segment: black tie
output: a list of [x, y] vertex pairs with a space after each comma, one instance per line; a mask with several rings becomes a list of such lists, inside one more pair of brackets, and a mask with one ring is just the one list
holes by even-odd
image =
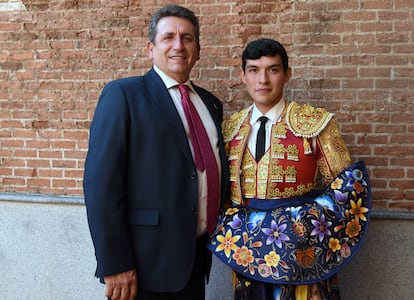
[[263, 116], [259, 118], [260, 123], [261, 122], [259, 130], [257, 134], [256, 149], [256, 161], [258, 162], [261, 158], [263, 155], [265, 151], [265, 141], [266, 139], [265, 126], [268, 119], [267, 117]]

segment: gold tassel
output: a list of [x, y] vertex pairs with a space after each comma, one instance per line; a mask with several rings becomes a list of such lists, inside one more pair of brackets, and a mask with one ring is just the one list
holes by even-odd
[[303, 142], [304, 152], [306, 154], [311, 154], [312, 152], [308, 138], [304, 137], [306, 138], [303, 138]]

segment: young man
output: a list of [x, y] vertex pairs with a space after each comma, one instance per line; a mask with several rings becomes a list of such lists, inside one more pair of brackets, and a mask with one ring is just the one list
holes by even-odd
[[210, 270], [211, 256], [206, 247], [208, 236], [216, 224], [221, 195], [225, 194], [224, 188], [228, 178], [221, 129], [223, 111], [221, 102], [209, 92], [191, 83], [189, 78], [191, 70], [200, 57], [199, 28], [198, 20], [192, 11], [180, 6], [168, 5], [155, 12], [149, 21], [149, 40], [147, 44], [148, 53], [153, 62], [153, 67], [146, 75], [121, 79], [110, 82], [104, 89], [100, 97], [91, 127], [89, 149], [85, 164], [84, 189], [88, 220], [97, 260], [96, 274], [106, 285], [105, 295], [113, 300], [185, 300], [204, 299], [205, 279]]
[[[369, 185], [363, 167], [358, 165], [350, 171], [342, 172], [351, 162], [350, 156], [333, 115], [323, 109], [287, 101], [282, 93], [291, 76], [286, 50], [279, 42], [269, 39], [259, 39], [249, 43], [242, 55], [241, 77], [254, 103], [248, 108], [234, 114], [223, 123], [223, 132], [229, 164], [232, 208], [227, 210], [210, 242], [209, 248], [224, 262], [237, 271], [235, 300], [306, 300], [339, 299], [339, 291], [337, 287], [335, 274], [342, 265], [355, 251], [365, 232], [369, 202]], [[322, 175], [326, 186], [341, 173], [343, 175], [328, 187], [334, 197], [312, 196], [317, 185], [318, 172]], [[356, 180], [359, 185], [355, 193]], [[350, 200], [346, 197], [357, 197]]]

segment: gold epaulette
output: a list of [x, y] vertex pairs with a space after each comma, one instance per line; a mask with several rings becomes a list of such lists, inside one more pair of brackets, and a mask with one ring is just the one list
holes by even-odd
[[334, 114], [329, 112], [322, 108], [316, 108], [310, 105], [306, 104], [300, 104], [293, 102], [291, 102], [288, 107], [286, 115], [286, 121], [289, 128], [292, 133], [296, 136], [306, 138], [312, 138], [318, 136], [320, 133], [327, 125], [334, 115]]
[[250, 112], [252, 108], [252, 106], [249, 107], [244, 109], [231, 115], [228, 119], [224, 120], [222, 124], [222, 128], [224, 140], [225, 144], [226, 143], [232, 140], [239, 130], [243, 122]]

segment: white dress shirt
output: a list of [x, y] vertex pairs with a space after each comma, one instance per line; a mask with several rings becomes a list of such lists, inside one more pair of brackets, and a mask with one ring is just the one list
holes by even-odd
[[251, 128], [248, 140], [248, 147], [254, 158], [256, 155], [256, 146], [257, 134], [260, 127], [260, 123], [259, 119], [261, 116], [265, 116], [269, 119], [266, 123], [265, 128], [266, 132], [265, 143], [265, 153], [270, 146], [271, 136], [271, 129], [274, 123], [280, 122], [281, 115], [285, 107], [285, 101], [283, 98], [276, 104], [264, 115], [259, 111], [255, 105], [253, 105], [250, 121]]

